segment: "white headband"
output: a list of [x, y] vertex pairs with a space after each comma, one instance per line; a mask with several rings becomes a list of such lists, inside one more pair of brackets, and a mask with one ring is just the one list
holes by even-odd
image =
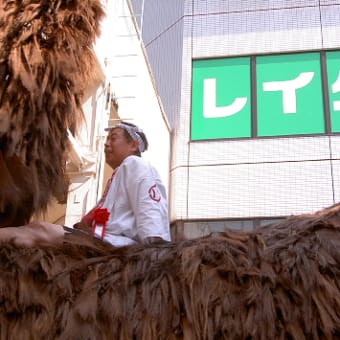
[[138, 141], [139, 146], [139, 150], [141, 153], [145, 151], [145, 144], [139, 133], [143, 133], [143, 130], [139, 128], [136, 126], [131, 126], [127, 124], [121, 123], [119, 123], [109, 128], [104, 129], [107, 131], [108, 131], [112, 130], [116, 128], [121, 128], [125, 130], [129, 134], [132, 139]]

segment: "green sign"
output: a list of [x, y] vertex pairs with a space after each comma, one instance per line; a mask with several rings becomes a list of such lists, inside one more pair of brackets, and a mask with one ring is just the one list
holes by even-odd
[[335, 52], [326, 52], [327, 67], [328, 81], [329, 97], [330, 101], [329, 102], [331, 118], [331, 126], [332, 132], [340, 132], [340, 50]]
[[282, 55], [260, 57], [256, 58], [257, 90], [257, 98], [258, 136], [271, 136], [325, 133], [325, 125], [323, 105], [321, 74], [321, 65], [319, 53], [312, 53], [308, 54]]
[[[331, 132], [340, 132], [340, 51], [335, 52], [305, 53], [250, 57], [198, 60], [193, 62], [191, 140], [211, 139], [293, 135], [320, 134]], [[329, 106], [329, 112], [325, 108], [325, 99], [323, 95], [323, 87], [328, 88]], [[326, 75], [322, 73], [321, 53], [326, 56]], [[326, 131], [326, 116], [330, 117], [331, 131]], [[251, 70], [251, 62], [256, 66]]]
[[251, 107], [250, 96], [251, 92], [250, 85], [250, 57], [243, 58], [204, 60], [194, 62], [193, 76], [192, 103], [192, 133], [191, 137], [193, 140], [225, 138], [226, 136], [231, 137], [251, 137]]

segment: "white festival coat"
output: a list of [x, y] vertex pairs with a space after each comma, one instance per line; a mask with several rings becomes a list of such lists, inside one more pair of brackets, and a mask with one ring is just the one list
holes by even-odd
[[[104, 240], [116, 246], [123, 246], [132, 244], [139, 242], [148, 237], [160, 237], [165, 240], [170, 241], [170, 236], [168, 210], [168, 206], [165, 188], [156, 169], [151, 164], [140, 157], [132, 155], [126, 158], [118, 168], [117, 168], [101, 208], [107, 208], [110, 214], [105, 231]], [[96, 236], [101, 237], [102, 230], [102, 226], [97, 226], [95, 230]]]

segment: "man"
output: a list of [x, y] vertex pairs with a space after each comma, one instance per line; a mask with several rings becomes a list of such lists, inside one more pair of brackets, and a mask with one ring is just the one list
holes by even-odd
[[113, 169], [113, 173], [104, 192], [103, 197], [94, 208], [73, 227], [92, 231], [95, 235], [116, 246], [123, 246], [141, 242], [145, 243], [158, 238], [170, 242], [170, 237], [166, 191], [158, 173], [154, 167], [141, 158], [141, 153], [147, 149], [148, 142], [143, 131], [135, 125], [127, 122], [122, 122], [108, 129], [108, 135], [105, 145], [105, 150], [106, 163]]

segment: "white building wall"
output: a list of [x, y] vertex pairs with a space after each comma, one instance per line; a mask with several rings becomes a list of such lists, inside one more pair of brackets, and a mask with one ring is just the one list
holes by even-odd
[[192, 59], [293, 52], [340, 48], [340, 1], [316, 1], [311, 0], [299, 1], [262, 1], [186, 0], [185, 4], [182, 89], [179, 127], [174, 131], [173, 154], [171, 167], [172, 189], [172, 220], [218, 219], [264, 217], [276, 217], [315, 211], [339, 201], [340, 189], [339, 136], [286, 137], [282, 138], [277, 137], [258, 139], [200, 141], [190, 142], [192, 67]]
[[83, 109], [85, 117], [85, 121], [80, 130], [78, 135], [73, 139], [74, 147], [74, 160], [71, 156], [71, 163], [69, 170], [70, 183], [65, 216], [65, 225], [70, 226], [79, 221], [84, 214], [91, 209], [96, 202], [102, 190], [103, 170], [103, 158], [104, 128], [106, 125], [108, 114], [104, 107], [105, 89], [104, 87], [105, 83], [100, 83], [98, 88], [87, 100], [83, 105]]

